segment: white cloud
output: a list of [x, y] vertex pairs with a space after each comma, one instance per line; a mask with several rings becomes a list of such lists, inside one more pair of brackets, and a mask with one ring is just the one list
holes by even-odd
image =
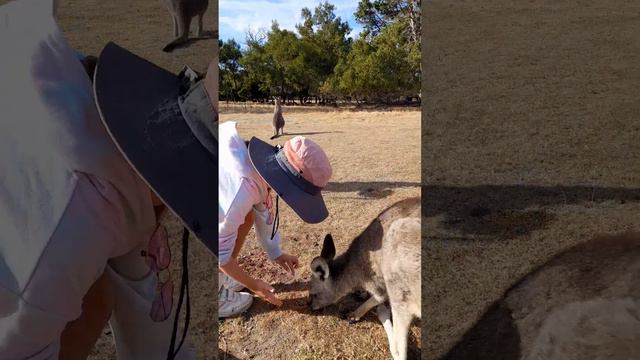
[[[306, 6], [312, 10], [322, 1], [316, 0], [220, 0], [219, 4], [220, 34], [221, 39], [234, 38], [243, 44], [247, 30], [255, 31], [262, 28], [270, 28], [272, 21], [276, 19], [282, 29], [295, 30], [295, 25], [301, 22], [301, 9]], [[351, 27], [357, 29], [350, 35], [354, 37], [360, 28], [353, 20], [353, 14], [357, 8], [358, 0], [328, 1], [336, 6], [336, 15], [341, 17], [343, 21], [348, 21]]]

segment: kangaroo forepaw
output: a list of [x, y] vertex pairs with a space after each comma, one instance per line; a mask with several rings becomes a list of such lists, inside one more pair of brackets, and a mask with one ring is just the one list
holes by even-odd
[[347, 318], [349, 323], [350, 324], [354, 324], [360, 321], [360, 319], [356, 314], [352, 313], [350, 313]]

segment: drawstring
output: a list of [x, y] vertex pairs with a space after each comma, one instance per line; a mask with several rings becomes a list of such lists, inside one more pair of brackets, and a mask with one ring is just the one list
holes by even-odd
[[279, 202], [279, 197], [276, 193], [276, 211], [272, 229], [271, 240], [274, 238], [279, 226], [279, 210], [278, 206]]
[[[180, 292], [178, 304], [176, 310], [173, 327], [170, 345], [168, 352], [167, 359], [172, 360], [176, 357], [185, 340], [190, 322], [190, 301], [189, 292], [188, 269], [188, 243], [189, 233], [188, 229], [184, 227], [182, 239], [182, 276]], [[182, 338], [176, 350], [175, 348], [175, 344], [178, 327], [179, 316], [184, 298], [186, 292], [186, 302], [185, 321]]]
[[[279, 227], [279, 207], [278, 209], [279, 201], [279, 196], [276, 191], [276, 210], [275, 217], [273, 222], [273, 226], [272, 230], [271, 239], [272, 241], [275, 236]], [[277, 152], [284, 147], [283, 146], [279, 144], [275, 146], [276, 152]]]

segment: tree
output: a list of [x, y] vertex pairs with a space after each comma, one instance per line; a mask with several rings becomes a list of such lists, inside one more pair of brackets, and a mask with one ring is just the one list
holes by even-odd
[[222, 97], [228, 100], [235, 100], [241, 87], [241, 69], [240, 60], [242, 56], [240, 45], [233, 39], [230, 39], [226, 42], [220, 41], [219, 52], [220, 87], [220, 90]]
[[361, 100], [389, 102], [400, 97], [416, 97], [420, 89], [419, 52], [416, 60], [416, 49], [409, 45], [407, 40], [401, 35], [406, 25], [401, 21], [396, 21], [386, 27], [375, 37], [370, 41], [366, 38], [361, 38], [354, 42], [352, 49], [347, 58], [336, 67], [336, 72], [323, 88], [324, 92], [331, 92]]
[[355, 16], [357, 22], [363, 25], [364, 29], [364, 35], [374, 37], [378, 34], [386, 27], [397, 20], [404, 20], [408, 26], [407, 31], [402, 34], [411, 42], [417, 45], [420, 41], [421, 31], [421, 0], [360, 0]]
[[296, 26], [302, 43], [300, 50], [304, 58], [304, 67], [313, 74], [309, 86], [309, 92], [313, 95], [318, 95], [320, 87], [333, 73], [336, 66], [349, 52], [352, 40], [347, 35], [352, 31], [347, 22], [336, 16], [335, 11], [335, 6], [326, 1], [317, 6], [313, 12], [306, 7], [302, 9], [301, 14], [303, 21]]
[[267, 81], [271, 90], [282, 97], [291, 97], [304, 90], [309, 74], [305, 72], [305, 64], [302, 45], [296, 34], [288, 30], [279, 29], [278, 23], [274, 22], [268, 35], [268, 39], [265, 45], [266, 62], [269, 66]]
[[361, 101], [395, 101], [404, 97], [416, 97], [420, 92], [420, 69], [419, 10], [420, 0], [361, 0], [356, 15], [358, 21], [364, 24], [364, 30], [356, 40], [349, 37], [351, 30], [350, 25], [335, 14], [335, 6], [325, 0], [312, 10], [304, 7], [301, 11], [302, 22], [296, 25], [296, 31], [281, 29], [277, 22], [273, 20], [271, 28], [247, 33], [246, 46], [243, 50], [235, 40], [221, 42], [220, 51], [221, 91], [224, 98], [262, 100], [274, 95], [282, 96], [285, 101], [300, 98], [303, 102], [311, 96], [322, 101], [339, 97]]
[[255, 32], [248, 31], [246, 37], [246, 49], [243, 53], [240, 63], [244, 70], [245, 75], [243, 78], [242, 86], [240, 90], [240, 96], [244, 98], [255, 100], [260, 99], [264, 99], [270, 95], [270, 90], [267, 83], [268, 73], [270, 71], [265, 50], [266, 32], [262, 30]]

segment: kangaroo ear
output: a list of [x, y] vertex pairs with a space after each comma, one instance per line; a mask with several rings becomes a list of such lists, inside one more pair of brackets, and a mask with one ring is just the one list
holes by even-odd
[[335, 247], [332, 236], [331, 234], [327, 234], [324, 240], [323, 245], [320, 256], [325, 259], [330, 260], [334, 258], [336, 253]]
[[329, 277], [329, 268], [328, 264], [324, 258], [320, 257], [317, 257], [312, 261], [311, 266], [312, 272], [314, 277], [318, 278], [319, 280], [324, 281]]

